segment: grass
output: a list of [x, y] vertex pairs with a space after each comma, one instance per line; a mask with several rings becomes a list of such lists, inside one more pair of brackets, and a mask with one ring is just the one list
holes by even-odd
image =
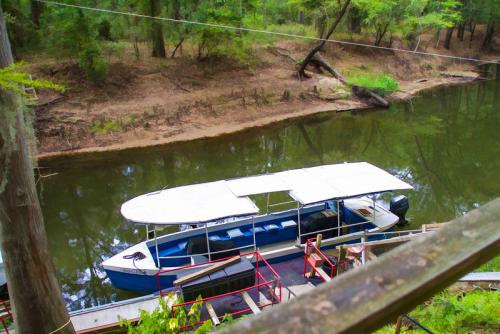
[[476, 272], [500, 272], [500, 255], [498, 255], [490, 261], [480, 267], [473, 271]]
[[357, 71], [347, 75], [347, 80], [349, 84], [353, 85], [357, 85], [374, 91], [379, 95], [384, 96], [398, 90], [399, 88], [399, 82], [390, 75], [382, 73], [381, 74], [377, 74], [367, 71], [361, 72]]
[[[498, 333], [500, 326], [500, 293], [493, 291], [484, 291], [476, 290], [466, 294], [445, 292], [440, 293], [433, 297], [430, 303], [419, 306], [408, 315], [435, 333], [453, 333], [458, 334], [481, 333]], [[422, 330], [403, 326], [401, 333], [408, 333], [415, 334], [426, 333]], [[389, 325], [384, 327], [376, 332], [378, 334], [394, 333], [395, 325]]]
[[122, 123], [117, 120], [102, 120], [94, 122], [94, 123], [89, 129], [90, 132], [94, 134], [102, 133], [119, 132], [122, 130]]

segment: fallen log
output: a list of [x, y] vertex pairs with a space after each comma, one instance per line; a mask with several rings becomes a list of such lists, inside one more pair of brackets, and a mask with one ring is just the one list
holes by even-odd
[[[366, 99], [373, 105], [386, 108], [389, 107], [390, 103], [382, 97], [374, 92], [366, 88], [356, 85], [352, 85], [351, 89], [353, 94], [359, 98]], [[318, 67], [323, 68], [345, 85], [349, 85], [345, 79], [340, 72], [339, 72], [334, 68], [318, 54], [315, 54], [310, 61], [311, 64]]]

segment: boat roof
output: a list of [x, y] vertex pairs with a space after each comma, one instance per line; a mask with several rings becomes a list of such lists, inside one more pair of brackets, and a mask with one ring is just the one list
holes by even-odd
[[121, 208], [122, 215], [127, 219], [137, 223], [161, 225], [172, 225], [209, 222], [224, 218], [259, 214], [259, 209], [248, 196], [252, 195], [286, 191], [291, 197], [302, 205], [306, 205], [328, 200], [343, 199], [396, 190], [413, 189], [412, 186], [383, 170], [371, 164], [364, 162], [327, 165], [291, 170], [269, 174], [252, 176], [184, 186], [157, 191], [139, 196], [124, 203]]

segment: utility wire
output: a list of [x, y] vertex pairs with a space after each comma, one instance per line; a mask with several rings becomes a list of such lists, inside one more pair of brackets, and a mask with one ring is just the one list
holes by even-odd
[[51, 5], [67, 7], [106, 13], [122, 15], [163, 21], [216, 28], [257, 33], [286, 37], [310, 40], [319, 41], [325, 41], [330, 43], [353, 46], [358, 46], [376, 49], [386, 50], [411, 54], [425, 56], [433, 56], [451, 59], [483, 63], [486, 64], [497, 64], [497, 61], [479, 60], [481, 59], [447, 55], [436, 53], [431, 53], [419, 51], [388, 47], [378, 46], [368, 44], [330, 39], [325, 39], [314, 37], [278, 32], [257, 29], [219, 24], [215, 24], [203, 22], [193, 21], [140, 14], [92, 7], [62, 3], [48, 0], [36, 0], [34, 1]]

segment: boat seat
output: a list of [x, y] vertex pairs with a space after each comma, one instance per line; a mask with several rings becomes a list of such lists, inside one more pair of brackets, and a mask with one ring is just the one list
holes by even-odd
[[266, 231], [272, 233], [270, 234], [274, 234], [277, 233], [280, 228], [277, 224], [268, 224], [270, 225], [265, 225], [264, 228]]
[[238, 228], [233, 229], [229, 230], [228, 229], [227, 233], [230, 238], [233, 239], [237, 238], [242, 237], [244, 236], [243, 232]]
[[284, 228], [292, 228], [297, 226], [297, 223], [293, 220], [287, 220], [289, 221], [285, 221], [281, 223], [281, 226]]
[[[256, 226], [258, 227], [255, 227], [255, 234], [261, 233], [265, 231], [264, 228], [260, 227]], [[252, 235], [253, 233], [253, 228], [249, 228], [251, 229], [249, 230]]]

